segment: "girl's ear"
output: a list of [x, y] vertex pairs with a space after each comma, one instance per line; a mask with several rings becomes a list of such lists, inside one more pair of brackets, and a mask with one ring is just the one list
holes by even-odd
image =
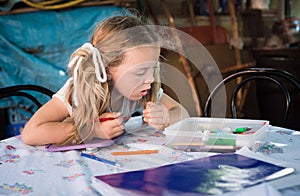
[[108, 68], [106, 68], [107, 80], [108, 81], [109, 81], [113, 78], [112, 77]]
[[109, 82], [112, 78], [113, 77], [109, 74], [107, 74], [107, 79]]

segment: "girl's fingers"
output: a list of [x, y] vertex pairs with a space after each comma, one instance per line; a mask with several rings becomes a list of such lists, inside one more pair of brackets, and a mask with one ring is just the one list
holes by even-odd
[[119, 126], [117, 127], [115, 127], [105, 131], [104, 132], [105, 137], [109, 139], [116, 137], [122, 134], [124, 131], [123, 127]]
[[[160, 105], [156, 104], [152, 103], [154, 104], [152, 104], [148, 107], [145, 107], [147, 108], [143, 110], [143, 115], [145, 116], [152, 117], [153, 114], [158, 113], [163, 113], [164, 111], [165, 110], [166, 110], [163, 105], [159, 104]], [[153, 117], [155, 117], [154, 115]]]
[[[124, 130], [124, 127], [123, 118], [113, 118], [112, 115], [108, 115], [111, 117], [105, 116], [107, 117], [101, 116], [102, 120], [103, 118], [107, 118], [108, 119], [99, 122], [99, 127], [98, 131], [100, 132], [100, 138], [105, 138], [110, 139], [118, 136], [122, 134]], [[118, 114], [115, 115], [118, 116]], [[102, 137], [103, 136], [105, 137]]]
[[108, 126], [112, 127], [123, 126], [124, 122], [123, 124], [123, 118], [115, 118], [113, 119], [108, 119], [102, 122], [101, 121], [102, 126]]
[[160, 103], [156, 103], [148, 102], [146, 105], [146, 107], [143, 112], [143, 117], [145, 122], [146, 122], [151, 126], [159, 130], [163, 130], [169, 123], [169, 112], [167, 108], [162, 104]]
[[166, 107], [164, 105], [160, 103], [156, 103], [148, 102], [146, 105], [146, 107], [144, 111], [149, 113], [151, 112], [155, 112], [162, 111], [163, 109], [163, 107]]
[[165, 121], [167, 116], [168, 116], [168, 112], [167, 108], [163, 105], [159, 103], [153, 103], [143, 111], [143, 117], [149, 121], [149, 119], [155, 118], [159, 118], [160, 120]]
[[120, 127], [115, 127], [115, 129], [114, 127], [110, 133], [111, 138], [117, 137], [117, 136], [121, 135], [124, 131], [124, 129]]
[[144, 115], [145, 118], [163, 118], [164, 119], [166, 115], [167, 114], [161, 111], [159, 112], [153, 112], [145, 114]]
[[164, 125], [166, 123], [166, 119], [160, 118], [149, 118], [147, 121], [147, 123], [151, 124], [149, 125], [153, 124], [160, 125]]

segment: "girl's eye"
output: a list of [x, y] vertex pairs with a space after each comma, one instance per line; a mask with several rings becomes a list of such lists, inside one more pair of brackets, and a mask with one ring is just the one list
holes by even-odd
[[138, 70], [135, 74], [138, 76], [142, 76], [146, 74], [148, 70], [150, 71], [151, 69], [151, 73], [152, 71], [153, 73], [158, 66], [157, 64], [158, 64], [157, 62], [156, 65], [152, 66], [154, 65], [149, 65], [149, 67], [141, 69]]
[[142, 69], [144, 70], [141, 70], [135, 74], [138, 76], [142, 76], [146, 73], [146, 69]]

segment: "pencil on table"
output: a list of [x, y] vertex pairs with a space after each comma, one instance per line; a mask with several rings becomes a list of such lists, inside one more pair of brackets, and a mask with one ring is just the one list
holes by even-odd
[[129, 151], [115, 152], [111, 152], [111, 154], [116, 156], [121, 155], [132, 155], [145, 154], [149, 154], [158, 153], [158, 150], [139, 150], [135, 151]]
[[121, 166], [117, 163], [113, 161], [112, 161], [99, 157], [96, 156], [91, 154], [85, 153], [84, 154], [82, 151], [81, 156], [88, 158], [104, 163], [109, 164], [111, 165], [120, 167]]

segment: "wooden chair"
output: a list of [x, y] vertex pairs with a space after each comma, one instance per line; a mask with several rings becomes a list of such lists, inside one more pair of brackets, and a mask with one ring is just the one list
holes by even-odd
[[[204, 116], [206, 117], [210, 116], [212, 99], [216, 96], [218, 92], [232, 81], [240, 77], [242, 78], [240, 82], [235, 85], [231, 93], [230, 107], [232, 118], [238, 118], [237, 106], [236, 104], [238, 93], [248, 82], [253, 81], [260, 82], [255, 84], [261, 84], [262, 80], [264, 80], [274, 84], [277, 86], [277, 92], [279, 88], [284, 97], [284, 102], [285, 108], [281, 116], [281, 122], [269, 122], [273, 125], [277, 125], [285, 127], [288, 118], [290, 114], [291, 101], [296, 102], [300, 101], [296, 101], [295, 99], [300, 97], [300, 82], [293, 75], [288, 72], [271, 68], [247, 68], [231, 74], [224, 78], [221, 82], [217, 84], [208, 97], [205, 104], [204, 111]], [[277, 111], [276, 108], [280, 103], [272, 103], [272, 100], [269, 101], [273, 104], [273, 108]], [[276, 112], [268, 115], [275, 115], [280, 114], [280, 111]], [[262, 89], [262, 91], [267, 92], [268, 89]], [[248, 95], [243, 93], [242, 98]], [[268, 85], [267, 88], [271, 88]], [[268, 119], [262, 119], [265, 120], [270, 120]], [[259, 88], [258, 86], [255, 87]]]

